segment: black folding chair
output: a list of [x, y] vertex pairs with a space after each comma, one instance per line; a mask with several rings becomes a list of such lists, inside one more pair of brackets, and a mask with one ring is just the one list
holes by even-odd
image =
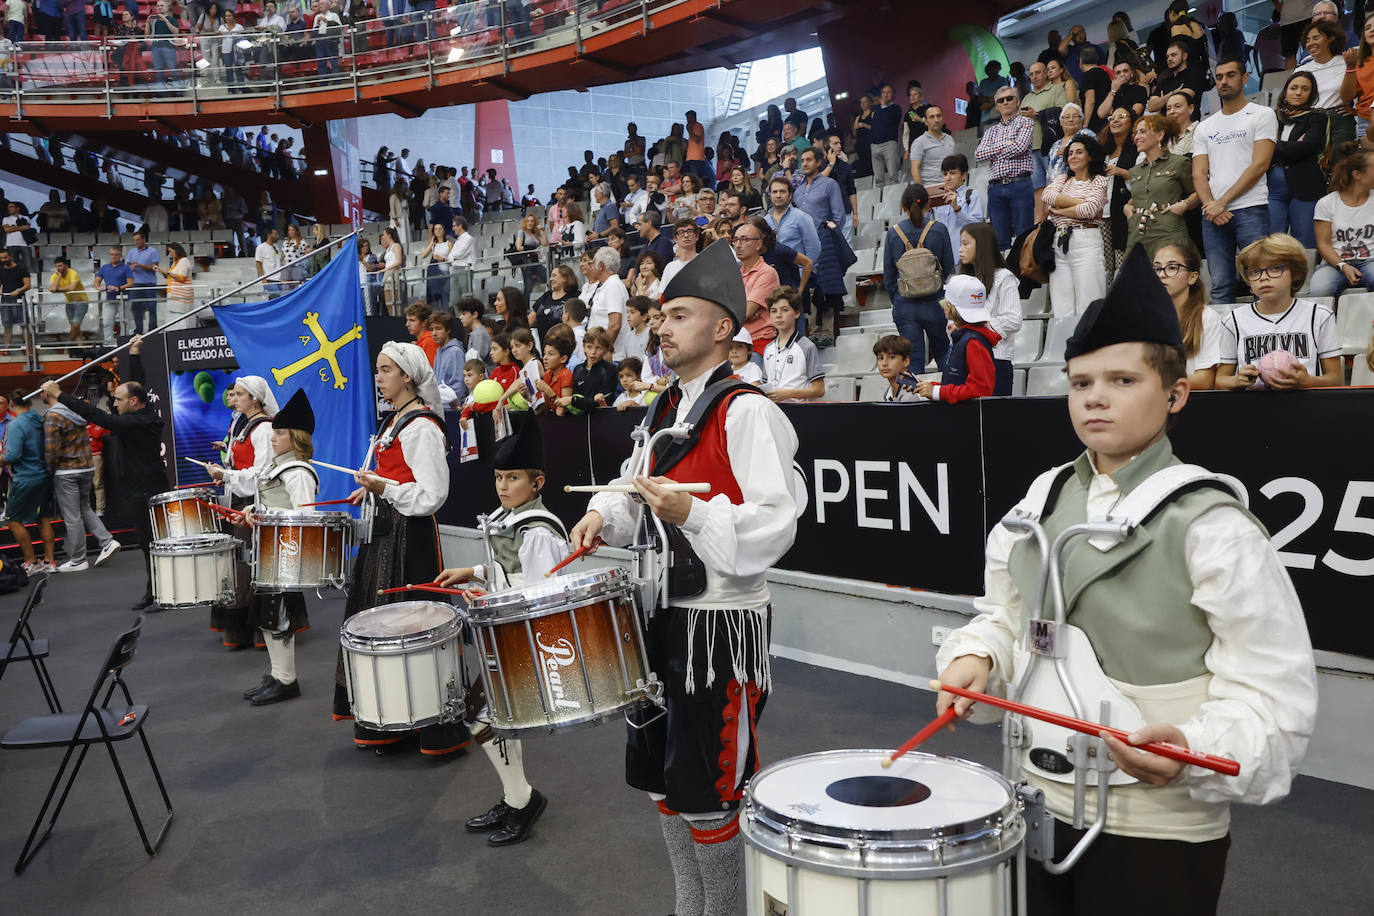
[[29, 620], [35, 608], [42, 603], [42, 598], [49, 576], [41, 573], [35, 577], [5, 649], [5, 654], [0, 660], [0, 679], [4, 674], [11, 662], [29, 661], [34, 669], [42, 692], [51, 712], [57, 713], [62, 711], [53, 682], [44, 662], [49, 653], [48, 640], [35, 638]]
[[[120, 635], [103, 663], [93, 688], [81, 713], [58, 713], [25, 719], [0, 737], [0, 748], [18, 750], [58, 747], [66, 747], [66, 752], [15, 867], [15, 873], [21, 873], [50, 835], [88, 751], [93, 744], [103, 744], [107, 748], [145, 850], [149, 856], [155, 855], [172, 820], [173, 809], [143, 728], [150, 709], [145, 705], [135, 705], [122, 675], [123, 669], [134, 660], [137, 641], [145, 618], [139, 615], [131, 629]], [[151, 845], [114, 748], [114, 743], [128, 739], [135, 734], [139, 735], [168, 814]], [[39, 828], [66, 773], [73, 751], [81, 749], [42, 836], [38, 836]], [[109, 706], [116, 687], [122, 691], [125, 705]]]

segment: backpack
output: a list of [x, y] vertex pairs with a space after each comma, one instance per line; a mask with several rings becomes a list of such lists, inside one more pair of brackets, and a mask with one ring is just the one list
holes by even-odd
[[20, 563], [10, 561], [0, 558], [0, 594], [14, 592], [26, 587], [29, 583], [29, 577]]
[[905, 246], [905, 250], [896, 263], [898, 274], [898, 293], [907, 298], [921, 298], [933, 295], [942, 289], [941, 265], [935, 254], [924, 246], [925, 239], [936, 221], [929, 218], [914, 248], [898, 224], [892, 227]]

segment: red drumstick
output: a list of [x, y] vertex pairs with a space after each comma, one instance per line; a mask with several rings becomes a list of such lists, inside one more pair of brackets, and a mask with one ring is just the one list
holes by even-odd
[[918, 732], [910, 739], [902, 745], [892, 754], [881, 761], [881, 765], [884, 769], [891, 767], [892, 763], [926, 741], [941, 729], [953, 722], [957, 714], [952, 704], [946, 711]]
[[602, 539], [598, 537], [589, 545], [584, 545], [571, 553], [562, 561], [557, 564], [544, 574], [546, 578], [550, 577], [573, 562], [602, 545]]
[[180, 489], [203, 488], [207, 486], [219, 486], [223, 482], [212, 479], [208, 481], [200, 483], [194, 483], [176, 486], [172, 489]]
[[411, 584], [399, 587], [378, 590], [378, 595], [394, 594], [409, 591], [426, 591], [445, 594], [463, 594], [465, 590], [443, 587], [435, 583], [427, 583], [425, 584]]
[[309, 507], [335, 505], [346, 504], [351, 504], [351, 498], [343, 498], [341, 499], [313, 502], [301, 504], [301, 507]]
[[203, 500], [197, 499], [197, 502], [210, 508], [213, 512], [217, 513], [230, 520], [241, 520], [243, 516], [242, 512], [235, 510], [228, 509], [220, 505]]
[[941, 690], [1019, 714], [1094, 736], [1104, 732], [1133, 747], [1191, 765], [1199, 766], [1229, 776], [1239, 776], [1240, 768], [1238, 761], [1199, 752], [1165, 742], [1151, 742], [1136, 746], [1130, 742], [1128, 733], [1123, 730], [1084, 720], [975, 691], [942, 684], [937, 680], [930, 680], [930, 688], [937, 691]]

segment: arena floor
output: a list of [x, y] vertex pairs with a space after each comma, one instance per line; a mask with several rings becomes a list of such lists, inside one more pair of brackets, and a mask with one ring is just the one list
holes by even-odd
[[[340, 601], [312, 601], [314, 628], [299, 639], [301, 699], [254, 710], [239, 695], [265, 672], [265, 652], [227, 652], [200, 611], [150, 615], [128, 681], [137, 701], [152, 705], [146, 728], [176, 808], [176, 818], [157, 857], [144, 855], [106, 755], [91, 753], [54, 834], [21, 877], [11, 869], [60, 758], [60, 751], [0, 751], [0, 898], [13, 914], [246, 914], [426, 911], [519, 914], [665, 914], [672, 910], [672, 884], [654, 807], [622, 784], [622, 729], [614, 724], [526, 742], [529, 778], [551, 801], [528, 843], [498, 851], [462, 829], [463, 820], [486, 809], [500, 793], [496, 777], [479, 752], [437, 764], [414, 753], [386, 759], [353, 748], [349, 726], [329, 720]], [[1302, 777], [1289, 800], [1266, 809], [1236, 808], [1223, 914], [1367, 913], [1374, 894], [1374, 792]], [[931, 717], [930, 695], [893, 684], [775, 660], [776, 689], [760, 726], [765, 761], [828, 748], [894, 746]], [[66, 709], [79, 706], [113, 637], [136, 616], [127, 607], [142, 590], [141, 564], [132, 552], [105, 569], [56, 577], [33, 621], [36, 632], [52, 641], [51, 670]], [[0, 683], [0, 728], [45, 709], [29, 666], [15, 664]], [[934, 738], [927, 749], [996, 764], [999, 752], [995, 729], [966, 728]], [[161, 805], [136, 741], [118, 746], [146, 819], [156, 820]], [[20, 596], [0, 598], [0, 631], [9, 632]]]

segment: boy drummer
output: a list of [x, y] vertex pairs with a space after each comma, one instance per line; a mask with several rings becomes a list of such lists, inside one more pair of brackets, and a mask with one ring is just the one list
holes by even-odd
[[[1189, 398], [1180, 328], [1170, 299], [1137, 245], [1108, 294], [1085, 311], [1066, 347], [1070, 418], [1085, 450], [1073, 463], [1043, 474], [1016, 508], [1040, 520], [1050, 540], [1068, 526], [1141, 505], [1131, 494], [1167, 494], [1124, 541], [1074, 540], [1063, 553], [1067, 622], [1085, 632], [1093, 652], [1073, 662], [1101, 667], [1075, 686], [1095, 715], [1091, 692], [1096, 682], [1118, 690], [1148, 724], [1129, 735], [1132, 746], [1161, 740], [1238, 760], [1241, 773], [1233, 778], [1175, 762], [1102, 735], [1118, 768], [1137, 782], [1111, 787], [1105, 831], [1064, 876], [1034, 866], [1027, 874], [1031, 913], [1212, 913], [1217, 907], [1229, 844], [1229, 802], [1270, 803], [1286, 796], [1316, 720], [1314, 657], [1296, 593], [1262, 526], [1217, 479], [1198, 469], [1191, 487], [1173, 490], [1158, 473], [1182, 471], [1166, 432]], [[1022, 607], [1037, 590], [1041, 559], [1031, 538], [997, 525], [988, 538], [984, 596], [974, 601], [980, 615], [947, 638], [936, 659], [942, 682], [977, 690], [1014, 683], [1019, 673], [1013, 648], [1023, 630]], [[1083, 834], [1066, 825], [1073, 807], [1072, 787], [1038, 772], [1036, 756], [1022, 754], [1022, 776], [1046, 793], [1046, 805], [1056, 818], [1054, 859], [1059, 862]], [[936, 705], [969, 714], [970, 701], [941, 692]], [[1090, 791], [1087, 819], [1096, 816]]]
[[[561, 521], [544, 508], [540, 492], [545, 482], [543, 441], [537, 420], [529, 411], [512, 414], [513, 433], [498, 443], [493, 458], [495, 483], [502, 508], [488, 522], [486, 536], [492, 565], [443, 569], [437, 581], [447, 586], [472, 578], [492, 592], [521, 587], [527, 582], [537, 582], [569, 554], [568, 534]], [[486, 812], [465, 822], [467, 831], [488, 833], [489, 846], [515, 845], [528, 837], [534, 823], [547, 807], [547, 798], [529, 785], [524, 772], [522, 742], [517, 739], [495, 739], [488, 726], [473, 732], [503, 782], [503, 798]]]

